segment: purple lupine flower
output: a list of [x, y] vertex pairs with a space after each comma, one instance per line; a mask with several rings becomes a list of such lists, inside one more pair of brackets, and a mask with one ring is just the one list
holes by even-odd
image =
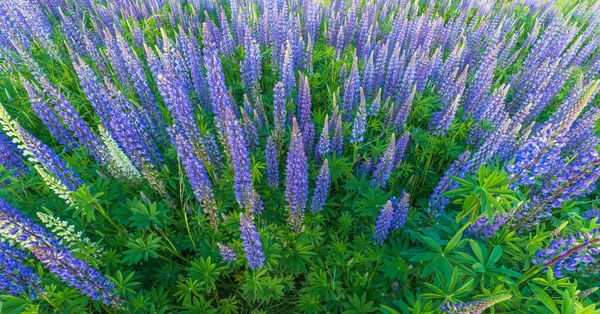
[[304, 63], [304, 67], [309, 74], [312, 75], [314, 71], [313, 68], [313, 41], [312, 36], [309, 36], [305, 53]]
[[194, 117], [194, 106], [185, 89], [185, 85], [180, 74], [180, 56], [171, 51], [165, 51], [161, 54], [162, 58], [162, 63], [152, 67], [159, 91], [164, 100], [166, 105], [170, 112], [174, 122], [174, 127], [177, 133], [182, 134], [193, 146], [196, 155], [207, 161], [206, 153], [202, 145], [203, 141]]
[[464, 102], [465, 114], [467, 114], [474, 110], [476, 110], [478, 105], [483, 102], [489, 92], [493, 82], [493, 76], [497, 61], [497, 55], [502, 44], [496, 44], [490, 46], [487, 48], [483, 58], [479, 63], [470, 84], [465, 91], [465, 100]]
[[373, 239], [373, 243], [376, 244], [383, 245], [393, 225], [394, 221], [394, 208], [391, 200], [386, 203], [380, 211], [377, 220], [376, 224], [374, 228]]
[[552, 241], [547, 249], [536, 251], [535, 258], [531, 260], [533, 264], [543, 266], [545, 270], [551, 266], [557, 278], [562, 278], [566, 272], [584, 271], [587, 265], [595, 263], [600, 253], [600, 229], [597, 228], [589, 232], [572, 234], [565, 238], [560, 238]]
[[594, 209], [590, 209], [580, 216], [585, 219], [590, 220], [594, 218], [599, 218], [600, 221], [600, 210]]
[[468, 65], [458, 77], [457, 74], [458, 68], [447, 80], [440, 88], [440, 92], [443, 106], [441, 110], [433, 114], [428, 128], [437, 132], [443, 137], [448, 130], [454, 119], [459, 106], [464, 89], [468, 71]]
[[364, 160], [363, 161], [358, 168], [357, 175], [360, 177], [364, 175], [367, 176], [372, 172], [373, 166], [373, 158], [369, 157]]
[[11, 238], [30, 251], [42, 262], [47, 269], [61, 280], [96, 301], [100, 301], [108, 305], [120, 307], [121, 303], [117, 296], [114, 284], [97, 270], [89, 265], [84, 261], [74, 257], [72, 253], [61, 244], [59, 239], [29, 218], [25, 216], [6, 201], [0, 198], [0, 233], [5, 237]]
[[231, 264], [237, 260], [237, 256], [235, 252], [232, 248], [225, 244], [219, 243], [217, 243], [222, 259], [229, 264]]
[[362, 87], [359, 88], [360, 92], [360, 104], [357, 112], [353, 122], [352, 131], [351, 143], [361, 143], [364, 139], [364, 134], [366, 131], [366, 120], [367, 116], [366, 107], [366, 103]]
[[17, 177], [26, 174], [28, 170], [27, 166], [23, 162], [21, 158], [22, 153], [14, 142], [7, 136], [4, 133], [0, 132], [0, 164], [4, 169], [9, 171], [14, 170], [13, 176]]
[[209, 87], [210, 101], [212, 105], [212, 111], [215, 115], [215, 122], [218, 127], [222, 118], [222, 108], [227, 107], [232, 108], [228, 94], [223, 73], [221, 59], [218, 53], [217, 43], [218, 41], [214, 36], [210, 29], [210, 25], [214, 26], [209, 18], [207, 22], [203, 23], [203, 42], [204, 46], [203, 50], [204, 56], [204, 63], [206, 70], [207, 82]]
[[[358, 67], [358, 59], [355, 57], [348, 77], [345, 81], [344, 86], [344, 91], [342, 104], [342, 108], [344, 111], [344, 120], [348, 121], [351, 115], [354, 110], [359, 99], [360, 77]], [[366, 113], [366, 107], [365, 109], [365, 115]]]
[[536, 177], [546, 174], [559, 161], [560, 145], [555, 141], [554, 132], [549, 124], [548, 126], [541, 130], [535, 135], [529, 138], [515, 153], [515, 161], [506, 167], [507, 172], [511, 175], [511, 181], [516, 181], [522, 184], [529, 185], [534, 183]]
[[313, 145], [315, 132], [313, 123], [311, 121], [311, 97], [310, 88], [307, 77], [300, 74], [300, 79], [297, 104], [298, 108], [297, 113], [298, 121], [303, 137], [303, 142], [306, 153], [308, 156], [311, 153]]
[[212, 188], [212, 183], [209, 177], [203, 162], [195, 156], [191, 143], [174, 129], [170, 127], [169, 132], [171, 136], [171, 140], [177, 151], [185, 170], [196, 199], [202, 204], [203, 209], [214, 228], [218, 225], [218, 212]]
[[465, 151], [453, 162], [450, 165], [448, 169], [441, 178], [430, 196], [428, 205], [432, 215], [436, 216], [442, 213], [451, 200], [441, 195], [447, 191], [454, 190], [459, 184], [449, 176], [454, 176], [461, 177], [465, 174], [463, 170], [471, 155], [469, 151]]
[[153, 142], [145, 127], [139, 123], [139, 111], [132, 106], [117, 89], [109, 88], [109, 92], [113, 95], [115, 100], [112, 104], [112, 109], [110, 121], [107, 129], [119, 145], [139, 170], [150, 166], [159, 166], [162, 159], [159, 149]]
[[347, 78], [347, 65], [348, 64], [344, 63], [341, 68], [338, 74], [338, 84], [343, 83], [341, 82], [345, 83]]
[[13, 296], [18, 296], [25, 292], [33, 299], [38, 292], [42, 291], [41, 282], [39, 277], [32, 268], [26, 265], [26, 253], [15, 248], [6, 242], [0, 242], [0, 291], [4, 291]]
[[447, 301], [445, 305], [440, 305], [440, 309], [447, 314], [460, 314], [464, 313], [475, 314], [481, 314], [485, 310], [495, 305], [496, 304], [510, 299], [513, 296], [506, 294], [497, 295], [483, 299], [469, 302], [466, 303], [460, 302], [453, 304]]
[[250, 159], [246, 143], [243, 132], [238, 120], [229, 107], [223, 107], [223, 122], [228, 145], [234, 172], [234, 187], [236, 199], [240, 206], [249, 212], [258, 213], [262, 212], [262, 202], [259, 195], [257, 194], [252, 185], [252, 179]]
[[312, 200], [311, 209], [311, 213], [317, 213], [323, 210], [323, 208], [326, 203], [331, 182], [329, 167], [327, 158], [325, 159], [322, 166], [316, 179], [315, 187]]
[[401, 132], [407, 121], [413, 106], [413, 103], [416, 92], [416, 85], [413, 85], [411, 92], [402, 106], [400, 106], [395, 117], [393, 122], [392, 129], [397, 130]]
[[23, 151], [24, 155], [29, 156], [36, 162], [42, 165], [48, 171], [54, 175], [56, 179], [62, 183], [69, 191], [76, 191], [79, 186], [83, 183], [72, 169], [68, 167], [66, 162], [61, 159], [52, 149], [16, 123], [15, 127], [24, 146]]
[[285, 127], [287, 116], [285, 98], [286, 100], [284, 86], [282, 82], [277, 82], [274, 87], [273, 113], [273, 120], [275, 137], [278, 138], [282, 137]]
[[241, 233], [240, 237], [243, 241], [243, 245], [248, 263], [249, 268], [254, 270], [265, 267], [265, 259], [264, 254], [262, 250], [262, 244], [260, 240], [260, 235], [257, 230], [251, 218], [247, 217], [242, 213], [240, 216], [240, 229]]
[[322, 158], [326, 155], [331, 152], [331, 145], [329, 125], [329, 117], [327, 114], [324, 121], [324, 125], [315, 150], [315, 159], [318, 160]]
[[396, 95], [395, 99], [400, 103], [406, 102], [412, 91], [413, 86], [416, 91], [415, 75], [415, 71], [417, 56], [417, 52], [415, 52], [409, 62], [406, 66], [404, 70], [399, 90]]
[[392, 230], [399, 230], [405, 223], [407, 219], [410, 206], [410, 196], [404, 189], [399, 198], [394, 197], [391, 199], [394, 210], [394, 214], [393, 221], [391, 226]]
[[406, 130], [400, 137], [397, 141], [395, 146], [396, 150], [395, 149], [394, 164], [395, 164], [394, 169], [395, 169], [399, 168], [404, 160], [404, 157], [406, 153], [410, 139], [410, 132]]
[[495, 213], [493, 221], [491, 224], [487, 215], [483, 216], [478, 219], [470, 226], [464, 232], [471, 235], [475, 238], [482, 239], [488, 239], [497, 233], [500, 227], [507, 223], [509, 217], [508, 214], [503, 214], [505, 215]]
[[375, 116], [379, 113], [381, 104], [381, 97], [382, 89], [380, 88], [377, 93], [377, 94], [375, 98], [369, 107], [367, 111], [367, 115], [370, 116]]
[[382, 43], [378, 45], [378, 48], [376, 53], [375, 66], [375, 75], [374, 82], [375, 88], [382, 88], [383, 84], [386, 73], [386, 68], [388, 63], [389, 53], [388, 55], [389, 40], [387, 40]]
[[221, 37], [220, 43], [221, 51], [225, 57], [229, 57], [234, 51], [234, 45], [233, 38], [231, 34], [231, 31], [228, 20], [225, 13], [219, 5], [218, 9], [219, 13], [218, 18], [219, 16], [219, 22], [221, 30]]
[[94, 72], [91, 67], [86, 64], [80, 56], [77, 56], [76, 60], [73, 61], [73, 66], [79, 78], [79, 83], [103, 125], [108, 126], [110, 122], [110, 118], [112, 107], [112, 101], [106, 88]]
[[595, 137], [595, 127], [596, 123], [600, 117], [600, 109], [592, 107], [579, 118], [575, 121], [567, 133], [569, 138], [566, 140], [565, 145], [562, 149], [563, 154], [567, 152], [575, 153], [584, 149], [590, 146], [590, 140]]
[[371, 184], [378, 188], [380, 187], [385, 188], [388, 180], [395, 165], [396, 145], [395, 134], [392, 134], [390, 141], [382, 157], [381, 156], [373, 173], [373, 178]]
[[344, 136], [343, 133], [342, 116], [341, 113], [337, 113], [337, 121], [333, 132], [332, 143], [332, 148], [335, 153], [340, 157], [343, 153]]
[[[135, 54], [132, 49], [125, 41], [120, 33], [116, 31], [115, 41], [114, 45], [107, 45], [107, 48], [113, 46], [117, 50], [108, 54], [112, 62], [120, 59], [115, 66], [121, 67], [118, 69], [114, 68], [118, 73], [122, 72], [123, 79], [119, 81], [125, 85], [136, 93], [140, 101], [145, 105], [139, 110], [147, 122], [148, 130], [154, 138], [160, 143], [165, 140], [164, 133], [166, 126], [162, 115], [147, 80], [143, 70], [144, 68], [143, 64]], [[111, 36], [106, 36], [109, 41]]]
[[203, 108], [207, 108], [210, 110], [208, 102], [208, 91], [209, 87], [207, 83], [206, 78], [202, 65], [202, 55], [200, 47], [191, 30], [189, 36], [185, 34], [182, 27], [180, 25], [180, 34], [178, 38], [178, 47], [182, 55], [185, 68], [183, 70], [188, 78], [187, 80], [190, 81], [193, 88], [195, 98], [199, 101]]
[[267, 177], [269, 186], [276, 188], [279, 184], [279, 163], [276, 144], [274, 137], [270, 135], [267, 140], [266, 147], [266, 157]]
[[292, 130], [286, 162], [286, 184], [285, 197], [287, 204], [286, 208], [289, 212], [288, 221], [294, 230], [300, 230], [303, 223], [304, 211], [308, 198], [308, 164], [302, 142], [302, 135], [295, 117], [292, 119]]
[[390, 58], [389, 63], [385, 72], [385, 76], [384, 97], [394, 97], [396, 92], [398, 91], [398, 86], [401, 80], [400, 78], [402, 69], [401, 68], [405, 61], [405, 51], [401, 51], [399, 44], [397, 43]]
[[40, 77], [40, 82], [45, 93], [50, 97], [50, 101], [53, 106], [53, 110], [57, 114], [58, 122], [62, 121], [63, 124], [66, 125], [68, 130], [77, 138], [79, 146], [87, 149], [94, 158], [98, 162], [102, 165], [106, 165], [108, 160], [106, 147], [103, 145], [98, 137], [90, 128], [81, 117], [74, 107], [58, 90], [55, 86], [51, 84], [49, 80], [44, 77]]
[[[374, 55], [375, 51], [372, 50], [366, 63], [363, 72], [361, 84], [365, 89], [367, 95], [373, 95], [376, 90], [375, 81], [374, 83], [375, 77], [375, 72]], [[372, 115], [372, 111], [369, 109], [369, 115]]]
[[245, 31], [244, 40], [243, 42], [245, 55], [244, 56], [244, 60], [241, 66], [242, 80], [245, 93], [253, 99], [257, 98], [259, 91], [259, 85], [262, 73], [261, 65], [260, 47], [254, 38], [248, 25], [247, 24]]
[[445, 106], [442, 110], [435, 113], [433, 115], [430, 122], [429, 129], [434, 131], [441, 136], [444, 136], [450, 127], [454, 119], [460, 103], [461, 95], [458, 95], [450, 106]]
[[547, 175], [540, 178], [543, 183], [539, 186], [534, 187], [533, 192], [534, 196], [530, 198], [530, 202], [521, 210], [515, 214], [519, 222], [515, 229], [519, 229], [524, 226], [529, 227], [536, 224], [536, 220], [545, 216], [549, 216], [551, 208], [559, 208], [565, 202], [579, 196], [584, 196], [590, 193], [590, 188], [593, 188], [594, 184], [600, 176], [600, 170], [597, 165], [600, 165], [600, 157], [595, 148], [600, 143], [600, 139], [596, 138], [595, 145], [590, 146], [587, 151], [583, 151], [578, 154], [567, 164], [561, 161], [553, 164], [552, 169]]
[[[289, 41], [288, 41], [284, 51], [284, 58], [280, 70], [280, 80], [283, 84], [285, 92], [285, 96], [289, 98], [292, 94], [292, 92], [296, 87], [296, 80], [292, 63], [291, 56], [292, 51], [291, 50], [291, 46]], [[283, 45], [281, 49], [284, 49]]]
[[249, 144], [249, 148], [253, 150], [259, 145], [257, 128], [255, 123], [250, 117], [245, 109], [241, 107], [242, 121], [242, 125], [244, 132], [245, 138], [248, 144]]
[[67, 150], [77, 147], [77, 143], [70, 134], [55, 113], [50, 107], [47, 102], [42, 99], [39, 89], [21, 77], [21, 81], [29, 96], [31, 105], [36, 114], [48, 129], [52, 135], [54, 137], [58, 140], [60, 144], [64, 145]]

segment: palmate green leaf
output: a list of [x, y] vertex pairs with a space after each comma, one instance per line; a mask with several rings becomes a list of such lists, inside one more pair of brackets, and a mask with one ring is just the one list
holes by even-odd
[[360, 297], [355, 294], [349, 297], [347, 302], [343, 302], [344, 307], [346, 310], [342, 313], [347, 314], [357, 314], [377, 312], [378, 308], [373, 306], [374, 302], [367, 300], [367, 292], [364, 292]]
[[262, 293], [261, 300], [268, 304], [273, 301], [277, 301], [281, 299], [284, 295], [284, 291], [286, 287], [282, 283], [285, 279], [278, 277], [265, 277], [260, 283]]
[[126, 244], [129, 249], [123, 252], [124, 257], [123, 257], [122, 261], [128, 263], [128, 265], [132, 265], [137, 263], [143, 260], [147, 261], [151, 258], [157, 258], [158, 254], [157, 250], [161, 247], [161, 237], [154, 238], [153, 234], [149, 234], [146, 238], [139, 238], [135, 240], [131, 240]]
[[217, 279], [221, 273], [227, 267], [221, 266], [217, 267], [217, 264], [212, 262], [210, 256], [206, 258], [201, 257], [195, 261], [191, 262], [190, 267], [187, 267], [188, 275], [191, 279], [196, 280], [200, 283], [203, 292], [210, 292], [216, 288], [215, 284]]
[[130, 272], [125, 276], [120, 270], [116, 272], [114, 277], [107, 276], [115, 283], [117, 292], [121, 295], [135, 294], [136, 290], [135, 290], [141, 283], [137, 281], [133, 281], [133, 279], [135, 272]]
[[155, 202], [146, 205], [140, 202], [136, 204], [138, 206], [130, 208], [133, 215], [129, 219], [130, 225], [139, 229], [147, 228], [153, 226], [161, 227], [167, 219], [167, 211], [163, 208], [159, 208], [159, 204]]

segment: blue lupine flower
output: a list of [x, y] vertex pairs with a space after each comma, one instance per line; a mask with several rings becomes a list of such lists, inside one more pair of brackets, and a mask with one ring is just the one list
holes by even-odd
[[4, 133], [0, 132], [0, 163], [4, 168], [4, 169], [9, 171], [14, 169], [14, 176], [20, 176], [26, 174], [28, 171], [28, 169], [21, 159], [22, 154], [16, 144], [7, 136]]
[[328, 195], [331, 182], [331, 178], [329, 168], [328, 161], [329, 160], [325, 159], [317, 177], [311, 205], [311, 212], [313, 213], [322, 211], [324, 206], [326, 203]]
[[341, 113], [338, 113], [337, 118], [335, 125], [333, 129], [332, 146], [333, 151], [337, 153], [338, 156], [342, 156], [343, 152], [344, 138], [343, 132], [342, 117]]
[[48, 129], [54, 138], [55, 137], [67, 150], [69, 149], [78, 147], [76, 142], [70, 134], [47, 102], [43, 100], [38, 89], [22, 78], [21, 79], [22, 83], [26, 90], [29, 96], [31, 105], [36, 114]]
[[[358, 67], [358, 61], [355, 57], [349, 75], [344, 84], [344, 92], [343, 97], [342, 108], [345, 112], [344, 116], [344, 120], [348, 121], [352, 113], [356, 107], [359, 101], [359, 97], [360, 79]], [[366, 107], [364, 110], [366, 117]]]
[[329, 125], [329, 117], [327, 114], [324, 121], [324, 125], [315, 150], [315, 159], [318, 160], [322, 158], [331, 152], [331, 143]]
[[403, 226], [407, 219], [410, 206], [410, 196], [404, 189], [398, 199], [394, 197], [391, 199], [394, 210], [394, 216], [392, 226], [392, 230], [399, 230]]
[[380, 211], [377, 220], [376, 224], [374, 228], [373, 239], [373, 243], [383, 245], [393, 225], [394, 221], [394, 208], [391, 200], [386, 203]]
[[217, 243], [217, 244], [219, 248], [220, 254], [223, 260], [229, 264], [231, 264], [237, 260], [237, 257], [235, 252], [232, 248], [225, 244], [219, 243]]
[[66, 162], [61, 159], [52, 149], [23, 128], [19, 125], [16, 125], [16, 129], [24, 145], [24, 153], [31, 156], [34, 160], [44, 166], [45, 169], [54, 175], [56, 179], [62, 183], [69, 191], [75, 191], [83, 183], [72, 169], [67, 166]]
[[218, 212], [212, 189], [212, 183], [209, 177], [203, 162], [194, 155], [193, 149], [189, 141], [184, 138], [182, 134], [178, 134], [174, 129], [169, 129], [172, 138], [171, 140], [175, 147], [183, 165], [197, 200], [201, 203], [204, 211], [209, 217], [211, 223], [215, 228], [218, 223], [217, 211]]
[[282, 82], [277, 82], [274, 87], [273, 113], [273, 121], [275, 136], [276, 138], [280, 138], [283, 134], [287, 117], [286, 108], [285, 97], [285, 93], [284, 86]]
[[270, 135], [267, 140], [266, 147], [266, 157], [267, 177], [269, 186], [276, 188], [279, 184], [279, 163], [276, 144], [273, 135]]
[[366, 107], [366, 103], [363, 90], [360, 87], [360, 104], [352, 125], [352, 136], [350, 142], [353, 143], [361, 143], [364, 139], [364, 135], [366, 131], [366, 120], [367, 116]]
[[260, 240], [260, 235], [257, 230], [251, 219], [247, 217], [242, 213], [240, 216], [240, 229], [241, 233], [240, 237], [243, 241], [243, 245], [248, 263], [249, 268], [254, 270], [261, 268], [265, 266], [265, 259], [264, 254], [262, 250], [262, 244]]
[[297, 114], [299, 126], [303, 136], [303, 142], [306, 153], [308, 156], [312, 151], [315, 130], [313, 124], [311, 121], [311, 99], [310, 88], [307, 77], [300, 75], [300, 79], [297, 104], [298, 107]]
[[557, 278], [562, 278], [567, 272], [580, 271], [584, 271], [587, 265], [595, 263], [600, 254], [600, 229], [595, 229], [590, 232], [571, 234], [567, 237], [554, 240], [550, 243], [549, 247], [543, 250], [538, 250], [535, 255], [535, 259], [532, 259], [532, 263], [538, 265], [543, 266], [545, 270], [551, 266]]
[[292, 91], [296, 88], [296, 79], [294, 74], [294, 70], [292, 65], [291, 54], [292, 53], [291, 48], [290, 42], [288, 41], [285, 47], [283, 63], [282, 63], [280, 71], [280, 80], [284, 86], [285, 96], [289, 97], [292, 95]]
[[395, 135], [393, 133], [390, 141], [383, 155], [379, 160], [375, 169], [373, 173], [373, 178], [371, 184], [377, 187], [385, 187], [393, 169], [395, 167], [396, 147]]
[[243, 132], [238, 120], [229, 107], [223, 107], [223, 122], [231, 156], [231, 162], [234, 172], [234, 187], [236, 199], [239, 205], [246, 210], [251, 212], [258, 213], [262, 212], [262, 202], [259, 195], [255, 191], [252, 185], [252, 177], [250, 165], [250, 159]]
[[287, 204], [286, 208], [289, 212], [288, 221], [294, 229], [299, 230], [303, 223], [304, 210], [308, 199], [308, 164], [302, 142], [302, 135], [295, 117], [292, 119], [292, 130], [286, 162], [286, 184], [285, 197]]
[[448, 191], [453, 190], [458, 186], [458, 181], [452, 180], [450, 176], [454, 176], [461, 177], [465, 174], [463, 170], [464, 165], [466, 164], [470, 157], [470, 151], [465, 151], [453, 162], [452, 162], [447, 170], [439, 181], [429, 198], [429, 209], [432, 215], [436, 216], [442, 213], [450, 202], [450, 200], [446, 197], [442, 196], [442, 194]]
[[465, 233], [469, 234], [476, 238], [485, 238], [489, 239], [490, 238], [497, 233], [500, 227], [507, 223], [509, 217], [508, 214], [503, 214], [505, 215], [495, 213], [494, 216], [493, 222], [491, 225], [487, 215], [484, 216], [476, 220], [476, 222], [474, 223], [465, 230]]
[[48, 81], [45, 77], [41, 77], [40, 82], [45, 93], [50, 97], [54, 112], [57, 114], [58, 122], [62, 122], [78, 141], [78, 146], [82, 147], [88, 150], [93, 157], [102, 165], [106, 165], [108, 160], [106, 147], [102, 144], [100, 140], [81, 117], [72, 104], [59, 92], [57, 88]]
[[27, 291], [31, 298], [35, 298], [37, 293], [42, 291], [40, 278], [31, 267], [25, 265], [26, 261], [26, 253], [15, 248], [6, 242], [0, 242], [0, 291], [5, 291], [14, 296], [18, 296]]
[[17, 210], [8, 202], [0, 198], [0, 235], [13, 239], [21, 246], [26, 248], [42, 262], [47, 269], [61, 280], [94, 300], [103, 302], [108, 305], [119, 307], [121, 303], [116, 293], [115, 285], [97, 270], [89, 265], [84, 261], [74, 257], [70, 251], [60, 244], [60, 240]]

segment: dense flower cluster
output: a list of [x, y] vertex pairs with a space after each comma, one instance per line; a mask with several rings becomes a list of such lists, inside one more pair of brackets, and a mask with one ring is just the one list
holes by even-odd
[[0, 290], [6, 291], [12, 295], [17, 296], [27, 291], [31, 298], [35, 298], [36, 294], [40, 289], [40, 280], [38, 276], [31, 267], [25, 265], [26, 259], [26, 254], [16, 248], [5, 242], [0, 242]]
[[12, 239], [28, 250], [39, 259], [49, 271], [66, 283], [92, 298], [114, 306], [121, 306], [115, 291], [115, 285], [98, 271], [82, 260], [74, 257], [72, 253], [60, 243], [59, 239], [25, 216], [3, 199], [0, 199], [0, 235]]
[[560, 278], [564, 276], [566, 271], [575, 271], [583, 269], [588, 265], [597, 262], [597, 258], [600, 253], [600, 229], [595, 229], [591, 231], [584, 233], [571, 234], [567, 237], [558, 239], [551, 242], [549, 247], [536, 253], [536, 257], [532, 261], [532, 263], [541, 265], [545, 268], [552, 268], [556, 276]]
[[[600, 238], [594, 201], [572, 205], [583, 197], [597, 197], [596, 183], [600, 177], [600, 138], [596, 135], [600, 84], [600, 1], [563, 1], [263, 0], [128, 0], [112, 1], [40, 0], [4, 0], [0, 4], [0, 82], [8, 84], [0, 94], [0, 185], [2, 196], [24, 205], [22, 213], [0, 198], [0, 289], [16, 296], [54, 293], [32, 266], [40, 262], [59, 279], [93, 300], [118, 308], [126, 298], [135, 312], [182, 310], [201, 312], [214, 305], [222, 312], [283, 311], [274, 301], [293, 300], [298, 312], [372, 311], [383, 304], [414, 304], [419, 296], [388, 296], [403, 283], [419, 284], [403, 266], [417, 267], [423, 279], [447, 275], [453, 271], [472, 276], [468, 258], [452, 259], [451, 254], [471, 254], [467, 246], [446, 241], [464, 230], [473, 248], [500, 233], [509, 241], [523, 241], [535, 232], [537, 243], [553, 241], [536, 255], [531, 271], [552, 268], [557, 277], [600, 270]], [[216, 247], [223, 261], [233, 267], [270, 268], [268, 275], [254, 271], [249, 279], [220, 272], [222, 267], [207, 266], [205, 274], [179, 274], [197, 254], [217, 256]], [[511, 297], [501, 295], [471, 302], [441, 305], [446, 313], [478, 313]], [[391, 236], [398, 237], [391, 264], [387, 248], [366, 251], [382, 256], [364, 257], [362, 239], [383, 246]], [[152, 259], [162, 260], [158, 274], [170, 277], [156, 290], [147, 279]], [[233, 282], [244, 284], [242, 297], [219, 298], [219, 291], [232, 291]], [[531, 245], [523, 245], [522, 251], [509, 253], [516, 259], [531, 259]], [[427, 244], [437, 252], [440, 242], [449, 246], [440, 259], [425, 251]], [[241, 238], [247, 263], [234, 263]], [[119, 281], [119, 289], [96, 269], [100, 266]], [[543, 230], [551, 224], [564, 226], [547, 237]], [[466, 182], [481, 174], [475, 188], [465, 191]], [[353, 260], [345, 260], [350, 249], [360, 251]], [[474, 290], [487, 286], [489, 271]], [[45, 229], [26, 216], [37, 217], [49, 228]], [[494, 169], [494, 178], [484, 178], [486, 169]], [[396, 232], [406, 225], [416, 228], [410, 232]], [[317, 252], [334, 252], [319, 261]], [[356, 284], [370, 293], [357, 294]], [[519, 268], [518, 261], [502, 267]], [[367, 263], [386, 259], [372, 268]], [[38, 259], [29, 261], [26, 249]], [[56, 218], [70, 216], [69, 224]], [[139, 206], [139, 197], [151, 207]], [[203, 298], [215, 295], [215, 304]], [[118, 269], [129, 261], [131, 269]], [[431, 311], [431, 303], [419, 310]]]

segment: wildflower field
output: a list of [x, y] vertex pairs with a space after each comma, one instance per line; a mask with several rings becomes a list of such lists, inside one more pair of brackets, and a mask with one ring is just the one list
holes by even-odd
[[0, 0], [0, 313], [492, 313], [600, 314], [600, 193], [596, 186], [600, 171], [598, 124], [600, 109], [600, 2], [591, 0], [89, 0]]

